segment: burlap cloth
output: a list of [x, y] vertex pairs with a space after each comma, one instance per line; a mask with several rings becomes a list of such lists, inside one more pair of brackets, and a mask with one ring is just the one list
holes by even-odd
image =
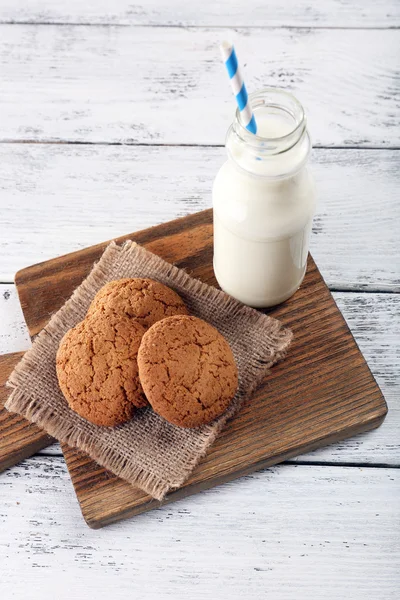
[[[122, 246], [110, 244], [87, 278], [35, 339], [32, 347], [24, 356], [11, 375], [8, 384], [13, 390], [6, 404], [9, 411], [18, 413], [38, 425], [59, 440], [82, 450], [107, 469], [160, 500], [170, 490], [181, 486], [210, 446], [226, 422], [240, 407], [257, 386], [273, 364], [283, 356], [291, 340], [291, 332], [281, 326], [280, 322], [243, 305], [222, 292], [191, 277], [186, 273], [132, 242], [127, 242]], [[56, 350], [65, 332], [83, 319], [95, 294], [106, 282], [125, 277], [150, 277], [173, 288], [184, 300], [190, 312], [214, 325], [229, 342], [237, 363], [239, 374], [239, 389], [226, 413], [211, 424], [194, 429], [184, 429], [168, 423], [149, 408], [137, 411], [131, 421], [115, 428], [104, 428], [93, 425], [70, 410], [58, 386], [55, 364]]]

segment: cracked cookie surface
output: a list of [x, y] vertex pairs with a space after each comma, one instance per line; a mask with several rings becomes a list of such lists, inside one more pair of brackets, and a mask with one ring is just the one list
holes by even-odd
[[166, 317], [179, 314], [188, 314], [186, 307], [180, 296], [171, 289], [154, 280], [142, 278], [127, 278], [109, 282], [97, 293], [88, 311], [88, 315], [97, 314], [101, 315], [108, 314], [120, 315], [135, 319], [147, 329], [158, 321]]
[[57, 353], [56, 366], [59, 385], [71, 409], [87, 420], [99, 426], [115, 426], [131, 419], [136, 407], [141, 407], [147, 404], [138, 376], [137, 354], [142, 337], [146, 330], [138, 321], [111, 314], [100, 316], [96, 314], [87, 317], [66, 333], [61, 342]]
[[236, 393], [238, 382], [238, 375], [234, 357], [227, 341], [216, 329], [204, 321], [193, 316], [172, 316], [156, 323], [144, 334], [138, 353], [139, 374], [143, 389], [154, 411], [172, 423], [184, 427], [195, 427], [211, 422], [225, 411]]

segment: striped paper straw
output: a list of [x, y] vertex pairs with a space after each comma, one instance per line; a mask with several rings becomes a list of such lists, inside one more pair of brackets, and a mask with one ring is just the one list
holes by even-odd
[[257, 127], [253, 112], [249, 101], [247, 91], [239, 68], [236, 54], [233, 45], [226, 41], [221, 44], [221, 53], [230, 79], [232, 90], [235, 96], [241, 115], [242, 122], [244, 123], [247, 130], [254, 134], [257, 134]]

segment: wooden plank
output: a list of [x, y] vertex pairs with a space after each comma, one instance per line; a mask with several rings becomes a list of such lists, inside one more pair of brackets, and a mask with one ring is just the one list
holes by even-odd
[[[233, 421], [229, 423], [185, 484], [167, 497], [167, 502], [174, 500], [314, 449], [376, 427], [382, 422], [387, 410], [385, 401], [315, 265], [310, 257], [307, 274], [301, 288], [292, 299], [268, 312], [294, 330], [294, 341], [286, 361], [278, 364]], [[89, 271], [104, 249], [103, 244], [31, 267], [17, 273], [16, 284], [30, 334], [35, 335]], [[64, 452], [85, 520], [92, 527], [96, 528], [159, 506], [158, 502], [113, 476], [81, 453], [64, 447]], [[216, 284], [212, 268], [212, 214], [209, 210], [121, 238], [119, 243], [130, 237], [164, 258], [188, 270], [192, 275], [212, 284]]]
[[0, 140], [15, 140], [179, 144], [222, 144], [234, 111], [234, 104], [219, 55], [218, 45], [226, 36], [238, 46], [249, 91], [272, 84], [294, 92], [306, 106], [312, 137], [318, 146], [398, 146], [399, 95], [397, 54], [399, 34], [396, 30], [275, 29], [248, 28], [239, 29], [107, 27], [0, 25], [0, 70], [2, 79]]
[[24, 353], [22, 352], [0, 356], [0, 472], [30, 456], [41, 449], [53, 443], [53, 439], [37, 427], [18, 415], [12, 415], [3, 408], [9, 391], [3, 386], [7, 380], [9, 375]]
[[[130, 230], [140, 229], [210, 207], [213, 178], [225, 157], [224, 148], [196, 147], [157, 147], [14, 144], [0, 144], [1, 177], [0, 182], [1, 205], [0, 220], [0, 281], [12, 281], [17, 270], [29, 264], [49, 259], [56, 253], [63, 254], [121, 235]], [[400, 290], [400, 262], [397, 224], [400, 220], [400, 205], [398, 201], [400, 152], [389, 150], [332, 150], [314, 149], [312, 157], [312, 168], [316, 178], [319, 198], [312, 239], [312, 252], [328, 285], [336, 289]]]
[[28, 589], [33, 591], [31, 596], [47, 600], [87, 597], [87, 590], [99, 600], [125, 600], [127, 595], [144, 600], [173, 600], [177, 598], [230, 600], [235, 599], [251, 600], [265, 598], [265, 592], [275, 600], [304, 600], [321, 596], [326, 600], [345, 598], [352, 600], [395, 600], [399, 587], [400, 470], [393, 469], [287, 466], [274, 467], [141, 516], [133, 522], [116, 525], [100, 532], [83, 527], [63, 458], [36, 457], [0, 476], [0, 528], [0, 562], [4, 565], [0, 585], [1, 597], [25, 600]]
[[[400, 360], [400, 296], [395, 294], [351, 293], [334, 292], [333, 296], [383, 393], [389, 408], [389, 413], [382, 426], [373, 431], [315, 451], [310, 454], [305, 454], [291, 460], [305, 462], [332, 462], [342, 464], [400, 465], [400, 409], [398, 401], [400, 394], [400, 380], [398, 367]], [[9, 352], [13, 349], [21, 350], [25, 345], [26, 326], [24, 322], [7, 318], [7, 314], [4, 310], [5, 320], [9, 322], [9, 327], [3, 329], [3, 334], [0, 338], [0, 354]], [[2, 289], [10, 290], [11, 297], [7, 304], [3, 299], [4, 306], [15, 315], [17, 311], [9, 307], [13, 299], [17, 303], [15, 286], [0, 286], [0, 312], [1, 314]], [[50, 448], [46, 448], [45, 453], [61, 454], [60, 445], [56, 444]], [[25, 326], [25, 334], [18, 338], [14, 336], [14, 331], [22, 331]]]
[[261, 0], [250, 0], [245, 3], [233, 3], [229, 0], [222, 0], [206, 3], [197, 1], [185, 2], [181, 0], [171, 0], [167, 3], [156, 0], [146, 0], [140, 3], [134, 3], [130, 0], [89, 0], [83, 3], [79, 0], [70, 0], [67, 4], [59, 0], [30, 0], [28, 4], [22, 0], [2, 0], [0, 11], [0, 23], [48, 23], [133, 25], [219, 26], [268, 26], [347, 27], [394, 27], [400, 24], [399, 4], [393, 0], [382, 0], [366, 3], [361, 0], [354, 0], [350, 3], [344, 3], [340, 0], [321, 0], [317, 3], [311, 3], [307, 0], [287, 0], [283, 3], [279, 0], [270, 0], [267, 4]]

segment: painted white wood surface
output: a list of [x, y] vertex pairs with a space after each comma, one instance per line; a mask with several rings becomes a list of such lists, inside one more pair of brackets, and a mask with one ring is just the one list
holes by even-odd
[[[167, 147], [76, 145], [0, 144], [0, 281], [11, 282], [17, 269], [102, 241], [210, 207], [213, 179], [225, 156], [224, 148], [198, 147]], [[398, 231], [400, 220], [400, 152], [389, 150], [332, 150], [314, 149], [312, 162], [319, 193], [319, 204], [313, 230], [312, 252], [328, 284], [336, 289], [400, 290], [400, 245]]]
[[306, 107], [313, 139], [316, 144], [326, 146], [369, 146], [388, 147], [399, 146], [399, 62], [398, 55], [400, 32], [396, 30], [274, 29], [247, 28], [235, 29], [218, 28], [126, 27], [0, 25], [0, 75], [2, 83], [0, 99], [1, 126], [0, 140], [18, 140], [187, 144], [222, 144], [233, 115], [233, 103], [229, 86], [219, 54], [218, 45], [224, 38], [229, 38], [237, 45], [249, 91], [269, 85], [275, 85], [294, 92]]
[[0, 355], [27, 350], [31, 346], [30, 337], [26, 325], [18, 298], [16, 287], [13, 285], [0, 284]]
[[247, 2], [233, 2], [229, 0], [205, 0], [201, 1], [173, 0], [144, 0], [140, 2], [129, 0], [71, 0], [67, 2], [57, 0], [2, 0], [0, 7], [0, 23], [60, 23], [141, 25], [216, 26], [276, 26], [351, 27], [394, 27], [400, 25], [400, 12], [399, 3], [394, 0], [379, 0], [375, 1], [355, 0], [348, 2], [341, 0], [278, 0], [247, 0]]
[[37, 457], [14, 468], [0, 478], [0, 563], [2, 567], [0, 596], [5, 599], [23, 600], [34, 597], [43, 600], [62, 600], [96, 598], [163, 600], [179, 598], [225, 600], [308, 600], [316, 598], [327, 600], [397, 600], [400, 583], [399, 561], [400, 557], [399, 518], [400, 471], [392, 469], [325, 467], [284, 465], [236, 481], [99, 531], [91, 531], [83, 524], [65, 465], [60, 457]]
[[[383, 425], [375, 431], [364, 434], [296, 458], [295, 462], [321, 462], [347, 464], [370, 464], [400, 466], [400, 382], [399, 375], [400, 353], [400, 294], [333, 293], [334, 297], [347, 322], [377, 381], [381, 388], [389, 407], [389, 413]], [[0, 334], [0, 354], [27, 349], [30, 345], [14, 285], [4, 285], [0, 286], [0, 321], [3, 325]], [[51, 454], [60, 454], [60, 447], [56, 445], [50, 450]], [[50, 449], [45, 449], [43, 454], [48, 454]]]

